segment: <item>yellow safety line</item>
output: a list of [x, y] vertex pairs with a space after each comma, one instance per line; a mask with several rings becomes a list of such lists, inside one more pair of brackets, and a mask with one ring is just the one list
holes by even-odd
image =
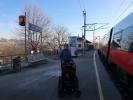
[[95, 72], [96, 72], [96, 76], [98, 88], [99, 96], [100, 96], [100, 100], [104, 100], [103, 91], [102, 93], [102, 88], [100, 80], [100, 78], [97, 65], [96, 62], [95, 55], [95, 51], [93, 57]]

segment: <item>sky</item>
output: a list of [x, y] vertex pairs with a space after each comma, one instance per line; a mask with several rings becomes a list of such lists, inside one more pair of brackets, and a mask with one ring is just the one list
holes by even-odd
[[[63, 25], [68, 28], [68, 30], [73, 34], [71, 35], [79, 36], [77, 35], [81, 36], [82, 34], [82, 29], [81, 31], [83, 24], [83, 11], [85, 8], [87, 14], [86, 19], [87, 20], [86, 22], [87, 24], [96, 23], [109, 23], [107, 27], [109, 28], [95, 31], [95, 36], [99, 36], [102, 38], [104, 34], [106, 34], [110, 29], [110, 28], [116, 24], [133, 11], [133, 4], [130, 3], [133, 2], [133, 0], [1, 0], [0, 5], [0, 14], [1, 12], [0, 21], [0, 38], [4, 37], [5, 38], [13, 38], [17, 35], [14, 32], [15, 28], [18, 24], [18, 16], [23, 14], [21, 12], [25, 6], [29, 4], [33, 4], [40, 8], [44, 13], [45, 14], [51, 18], [53, 24], [59, 24]], [[92, 32], [88, 31], [86, 33], [86, 38], [91, 41], [92, 41]], [[130, 7], [128, 7], [129, 5], [130, 4], [131, 4]], [[95, 26], [98, 27], [99, 27], [99, 25]]]

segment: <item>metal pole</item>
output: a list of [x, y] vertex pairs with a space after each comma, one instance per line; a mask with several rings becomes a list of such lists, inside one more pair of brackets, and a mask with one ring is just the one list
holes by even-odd
[[82, 52], [84, 55], [84, 41], [83, 30], [83, 25], [82, 27]]
[[43, 50], [42, 49], [42, 31], [41, 34], [41, 54]]
[[95, 50], [95, 39], [94, 41], [95, 35], [95, 25], [94, 23], [94, 27], [93, 36], [93, 44]]
[[30, 35], [29, 37], [30, 33], [29, 35], [30, 31], [28, 29], [28, 53], [26, 54], [30, 54]]
[[[27, 54], [27, 55], [31, 53], [30, 46], [30, 34], [31, 36], [30, 31], [28, 28], [28, 40], [27, 41], [28, 45], [27, 49], [28, 47]], [[27, 17], [28, 27], [29, 29], [29, 17]]]
[[33, 44], [35, 45], [34, 35], [34, 31], [33, 34]]
[[86, 11], [84, 9], [83, 13], [84, 19], [84, 53], [85, 55], [85, 51], [86, 41]]
[[27, 56], [26, 58], [27, 54], [27, 50], [26, 47], [27, 47], [26, 34], [26, 11], [25, 14], [25, 61], [27, 61]]

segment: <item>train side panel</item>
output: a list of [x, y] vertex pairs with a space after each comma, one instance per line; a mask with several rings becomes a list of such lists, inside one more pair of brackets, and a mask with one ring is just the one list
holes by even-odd
[[[109, 54], [109, 60], [115, 64], [121, 69], [132, 76], [133, 76], [133, 51], [132, 52], [128, 52], [130, 51], [129, 49], [131, 44], [133, 44], [133, 20], [132, 22], [133, 17], [133, 13], [131, 14], [122, 21], [116, 25], [113, 29], [111, 40], [111, 46], [109, 48], [110, 49]], [[108, 50], [108, 44], [109, 41], [108, 36], [105, 36], [102, 40], [103, 47], [100, 48], [101, 53], [106, 57], [104, 58], [106, 58]], [[133, 49], [133, 47], [131, 48]]]

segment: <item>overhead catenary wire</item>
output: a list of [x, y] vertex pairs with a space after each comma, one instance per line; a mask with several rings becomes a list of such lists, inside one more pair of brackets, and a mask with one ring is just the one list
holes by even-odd
[[113, 24], [117, 22], [126, 11], [132, 6], [133, 2], [132, 2], [125, 8], [127, 9], [123, 9], [125, 10], [115, 19]]
[[118, 9], [116, 11], [116, 15], [118, 13], [125, 2], [127, 0], [122, 0], [119, 6], [118, 5]]
[[[79, 5], [80, 10], [81, 14], [82, 12], [84, 17], [84, 12], [86, 12], [84, 2], [82, 1], [81, 3], [81, 0], [77, 0]], [[82, 38], [83, 36], [83, 26], [81, 30], [82, 32]]]
[[[112, 23], [110, 23], [110, 27], [111, 27], [115, 24], [116, 18], [118, 16], [119, 15], [118, 14], [120, 11], [122, 7], [125, 2], [126, 1], [128, 0], [121, 0], [120, 4], [119, 4], [117, 9], [115, 10], [115, 14], [112, 15]], [[116, 16], [113, 15], [118, 15], [117, 16]]]
[[82, 2], [84, 10], [86, 10], [86, 7], [85, 2], [86, 1], [82, 0], [83, 4]]
[[120, 7], [123, 5], [126, 0], [122, 0], [121, 4], [120, 2]]
[[117, 20], [129, 9], [133, 2], [131, 2], [122, 13], [118, 16], [116, 20]]
[[78, 0], [79, 6], [82, 13], [83, 10], [82, 5], [80, 0]]
[[81, 12], [86, 11], [86, 8], [84, 0], [80, 1], [82, 0], [78, 0], [79, 5]]

